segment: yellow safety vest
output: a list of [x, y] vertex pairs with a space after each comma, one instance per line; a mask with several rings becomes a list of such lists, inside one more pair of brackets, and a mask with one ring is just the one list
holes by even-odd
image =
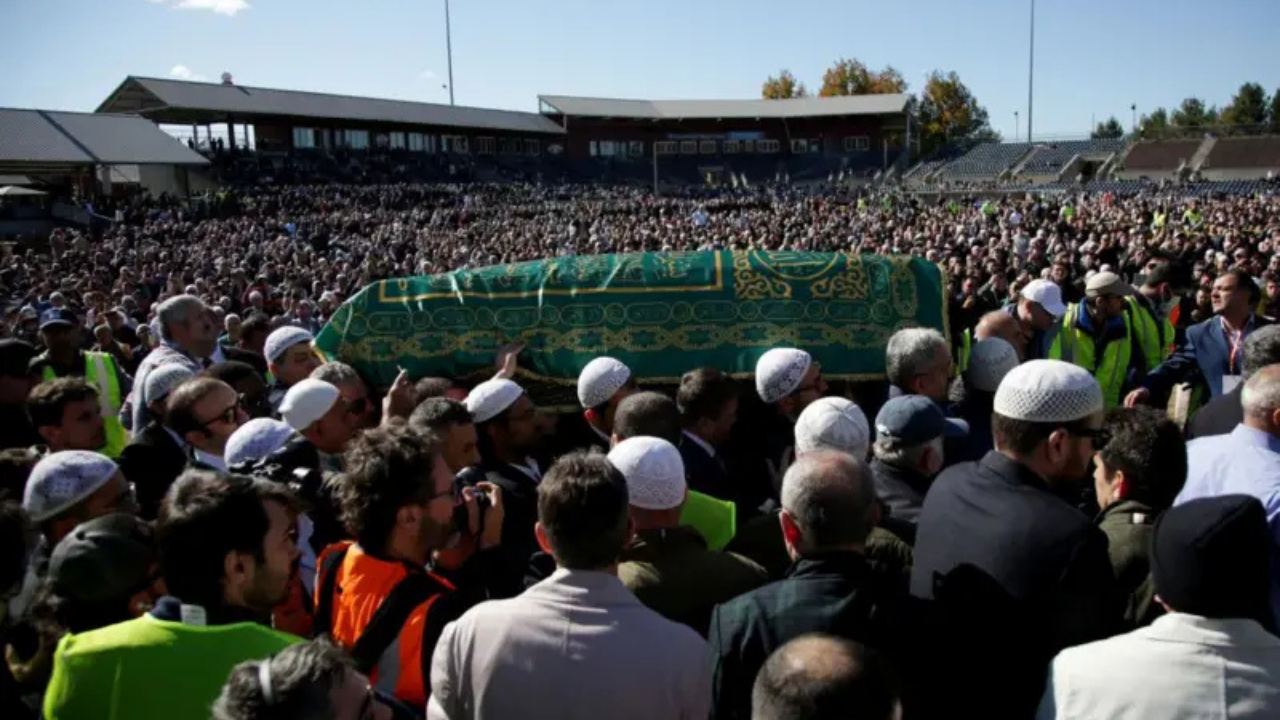
[[[117, 377], [114, 358], [109, 353], [95, 352], [85, 352], [85, 370], [84, 379], [87, 384], [97, 389], [107, 442], [100, 452], [110, 458], [117, 458], [129, 441], [129, 435], [119, 418], [119, 412], [122, 405], [121, 389]], [[55, 380], [57, 376], [52, 367], [46, 364], [41, 378], [45, 381]]]
[[1125, 299], [1127, 306], [1126, 315], [1131, 315], [1133, 320], [1132, 327], [1144, 356], [1148, 370], [1158, 367], [1171, 353], [1174, 329], [1171, 321], [1166, 316], [1161, 322], [1134, 297], [1130, 297]]
[[1081, 305], [1075, 303], [1064, 316], [1061, 329], [1055, 338], [1049, 352], [1049, 359], [1063, 360], [1078, 365], [1093, 374], [1101, 386], [1106, 410], [1118, 407], [1123, 399], [1122, 394], [1131, 357], [1133, 329], [1128, 312], [1122, 315], [1125, 325], [1126, 337], [1107, 343], [1101, 360], [1096, 357], [1096, 350], [1093, 338], [1075, 325]]
[[969, 366], [973, 340], [973, 333], [972, 329], [966, 329], [961, 337], [961, 345], [959, 349], [959, 356], [955, 365], [955, 374], [957, 377], [966, 372]]

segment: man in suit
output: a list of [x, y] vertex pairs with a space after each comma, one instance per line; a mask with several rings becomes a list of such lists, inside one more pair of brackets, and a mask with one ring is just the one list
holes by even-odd
[[540, 545], [554, 557], [559, 570], [517, 598], [481, 603], [444, 628], [433, 657], [427, 716], [432, 720], [525, 717], [531, 714], [568, 720], [608, 717], [620, 720], [666, 720], [670, 718], [705, 718], [709, 712], [711, 680], [706, 660], [707, 645], [692, 629], [668, 620], [642, 605], [615, 576], [618, 558], [632, 537], [626, 482], [605, 457], [575, 453], [559, 459], [539, 485], [536, 533]]
[[473, 417], [482, 464], [460, 474], [459, 481], [466, 486], [482, 481], [493, 483], [502, 489], [504, 508], [502, 552], [508, 584], [504, 596], [514, 596], [523, 589], [522, 581], [531, 557], [538, 552], [539, 545], [535, 537], [534, 526], [537, 520], [537, 488], [542, 479], [542, 470], [533, 458], [542, 442], [542, 432], [536, 407], [521, 387], [508, 379], [493, 379], [476, 386], [467, 396], [465, 406]]
[[194, 376], [191, 369], [181, 364], [174, 363], [157, 368], [148, 375], [140, 400], [146, 402], [149, 421], [146, 426], [134, 434], [129, 444], [124, 448], [118, 461], [121, 471], [134, 486], [142, 517], [150, 519], [157, 517], [161, 501], [169, 488], [185, 468], [188, 462], [187, 445], [180, 435], [164, 425], [165, 403], [171, 391], [180, 384]]
[[226, 383], [211, 377], [198, 377], [182, 383], [173, 390], [166, 401], [164, 425], [180, 436], [191, 451], [190, 465], [196, 468], [225, 472], [227, 467], [223, 457], [227, 440], [248, 418], [234, 389]]
[[1271, 563], [1271, 538], [1264, 509], [1257, 499], [1240, 494], [1195, 500], [1168, 510], [1156, 524], [1150, 556], [1157, 599], [1169, 611], [1148, 627], [1123, 635], [1065, 650], [1054, 659], [1037, 715], [1038, 720], [1184, 718], [1227, 719], [1280, 717], [1280, 688], [1274, 680], [1280, 672], [1280, 640], [1271, 631], [1268, 576]]
[[1188, 328], [1185, 341], [1169, 358], [1148, 374], [1142, 386], [1129, 393], [1125, 399], [1126, 406], [1161, 401], [1177, 383], [1202, 379], [1208, 389], [1210, 398], [1217, 398], [1234, 390], [1242, 381], [1244, 343], [1253, 332], [1271, 323], [1270, 319], [1252, 312], [1260, 297], [1260, 290], [1248, 272], [1234, 267], [1214, 280], [1211, 299], [1215, 316]]
[[[729, 376], [714, 368], [707, 367], [693, 370], [682, 375], [676, 397], [676, 403], [680, 413], [683, 432], [679, 446], [690, 489], [724, 500], [736, 501], [739, 495], [738, 488], [728, 475], [723, 453], [736, 420], [739, 401], [737, 386]], [[738, 506], [738, 515], [745, 518], [750, 508]]]
[[877, 520], [878, 508], [871, 472], [864, 461], [840, 452], [822, 450], [802, 455], [789, 469], [783, 479], [780, 523], [785, 545], [794, 562], [786, 578], [748, 593], [717, 607], [712, 614], [709, 633], [714, 669], [714, 717], [718, 719], [751, 717], [751, 693], [757, 674], [771, 653], [785, 642], [808, 632], [825, 632], [862, 642], [874, 648], [891, 649], [899, 634], [899, 611], [905, 599], [899, 588], [878, 577], [864, 556], [865, 543]]
[[[1187, 440], [1208, 436], [1229, 434], [1244, 420], [1241, 402], [1244, 381], [1229, 392], [1215, 398], [1193, 415], [1186, 428]], [[1248, 336], [1244, 343], [1243, 379], [1247, 381], [1256, 371], [1268, 365], [1280, 363], [1280, 326], [1270, 325], [1261, 328]]]

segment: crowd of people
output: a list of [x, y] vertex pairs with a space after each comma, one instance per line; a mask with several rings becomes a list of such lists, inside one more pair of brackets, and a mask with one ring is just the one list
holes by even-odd
[[[611, 718], [1264, 718], [1280, 716], [1280, 530], [1280, 326], [1270, 325], [1280, 298], [1280, 199], [1077, 196], [926, 200], [896, 193], [759, 188], [661, 198], [625, 188], [470, 185], [296, 186], [240, 187], [186, 202], [142, 198], [99, 207], [118, 221], [98, 235], [67, 233], [6, 249], [0, 281], [11, 305], [0, 350], [0, 642], [0, 714], [7, 718]], [[490, 368], [467, 377], [398, 377], [390, 388], [371, 387], [355, 368], [316, 352], [315, 333], [344, 299], [373, 279], [577, 253], [749, 248], [917, 254], [947, 269], [950, 335], [933, 328], [901, 328], [885, 346], [886, 393], [829, 380], [804, 347], [768, 348], [746, 383], [715, 367], [690, 368], [670, 394], [644, 389], [641, 375], [614, 357], [596, 357], [577, 377], [578, 416], [543, 414], [520, 383], [520, 345], [504, 347]]]

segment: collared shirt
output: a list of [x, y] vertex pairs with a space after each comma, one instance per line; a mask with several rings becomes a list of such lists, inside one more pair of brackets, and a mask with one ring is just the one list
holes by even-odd
[[[1263, 504], [1274, 541], [1273, 547], [1280, 547], [1280, 439], [1266, 432], [1249, 427], [1241, 423], [1228, 435], [1204, 437], [1192, 441], [1187, 445], [1188, 465], [1187, 481], [1173, 504], [1179, 505], [1195, 499], [1232, 494], [1245, 494], [1256, 498]], [[1280, 577], [1273, 570], [1272, 583], [1272, 604], [1276, 617], [1280, 620]]]
[[605, 447], [609, 448], [612, 442], [612, 438], [601, 431], [592, 424], [588, 423], [588, 426], [594, 434], [595, 434], [605, 443]]
[[684, 436], [691, 440], [703, 450], [712, 458], [716, 458], [716, 452], [713, 446], [698, 436], [686, 430], [683, 431]]
[[526, 458], [526, 464], [509, 463], [510, 467], [514, 468], [527, 476], [535, 482], [539, 482], [542, 478], [542, 474], [537, 462], [531, 458]]
[[216, 470], [225, 472], [227, 468], [223, 457], [210, 454], [196, 448], [193, 451], [193, 456], [196, 461]]

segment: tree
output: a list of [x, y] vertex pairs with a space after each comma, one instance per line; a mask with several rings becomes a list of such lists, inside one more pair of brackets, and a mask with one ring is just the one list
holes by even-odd
[[1221, 120], [1223, 124], [1235, 126], [1249, 126], [1255, 128], [1264, 124], [1267, 120], [1268, 104], [1268, 98], [1263, 88], [1258, 83], [1245, 83], [1240, 88], [1229, 104], [1221, 110]]
[[1271, 99], [1269, 114], [1269, 131], [1275, 133], [1280, 133], [1280, 87], [1272, 96]]
[[1113, 116], [1106, 121], [1098, 124], [1092, 134], [1092, 139], [1117, 139], [1124, 136], [1124, 130], [1117, 118]]
[[933, 71], [928, 77], [920, 94], [917, 113], [919, 128], [921, 153], [926, 156], [947, 143], [983, 141], [1000, 138], [990, 127], [987, 111], [977, 101], [955, 72]]
[[838, 59], [834, 65], [825, 72], [819, 94], [823, 97], [850, 96], [855, 95], [904, 93], [907, 86], [900, 72], [891, 66], [887, 66], [881, 71], [872, 71], [857, 59]]
[[1207, 108], [1202, 100], [1193, 96], [1185, 99], [1177, 109], [1170, 116], [1171, 125], [1181, 128], [1194, 128], [1210, 126], [1216, 120], [1217, 110]]
[[1142, 136], [1147, 137], [1158, 136], [1164, 133], [1169, 127], [1169, 120], [1167, 111], [1161, 106], [1148, 115], [1143, 115], [1140, 119], [1138, 125], [1140, 129]]
[[804, 84], [798, 82], [789, 70], [784, 69], [776, 76], [770, 76], [763, 84], [761, 92], [764, 99], [786, 99], [808, 97], [808, 91]]

